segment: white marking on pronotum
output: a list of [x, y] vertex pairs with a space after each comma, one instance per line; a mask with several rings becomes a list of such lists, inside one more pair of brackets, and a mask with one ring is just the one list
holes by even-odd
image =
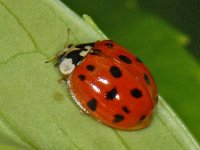
[[86, 44], [85, 49], [90, 50], [91, 50], [92, 46], [87, 45]]
[[75, 66], [72, 62], [72, 59], [66, 58], [60, 63], [59, 68], [61, 73], [65, 75], [68, 75], [69, 74], [74, 70]]
[[80, 56], [84, 57], [89, 53], [92, 48], [92, 47], [88, 45], [84, 47], [86, 50], [87, 51], [82, 51], [80, 52]]

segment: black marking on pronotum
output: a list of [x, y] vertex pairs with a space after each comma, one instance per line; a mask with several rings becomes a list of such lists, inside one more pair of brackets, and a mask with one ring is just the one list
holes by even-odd
[[115, 97], [116, 99], [116, 97], [118, 93], [117, 94], [117, 90], [118, 89], [114, 88], [113, 89], [109, 91], [106, 95], [107, 100], [113, 100]]
[[130, 92], [131, 94], [134, 98], [138, 98], [142, 97], [142, 93], [139, 89], [135, 88], [136, 89], [132, 89]]
[[150, 80], [146, 73], [144, 73], [144, 79], [147, 84], [150, 85]]
[[92, 55], [99, 55], [101, 52], [102, 51], [98, 49], [94, 49], [89, 53]]
[[80, 44], [76, 45], [76, 47], [81, 49], [85, 49], [86, 46], [90, 46], [93, 47], [95, 43], [94, 42], [92, 43], [88, 43]]
[[130, 113], [130, 111], [127, 106], [123, 106], [125, 107], [122, 107], [122, 109], [125, 113], [129, 114], [127, 113]]
[[119, 114], [115, 114], [114, 117], [113, 123], [118, 123], [124, 120], [124, 116]]
[[131, 59], [124, 55], [119, 55], [119, 59], [127, 64], [131, 64], [132, 63]]
[[92, 98], [94, 99], [92, 99], [87, 102], [87, 106], [91, 109], [89, 110], [96, 111], [97, 103], [96, 99]]
[[66, 53], [62, 53], [62, 54], [58, 56], [57, 61], [58, 62], [54, 65], [56, 66], [60, 64], [66, 57]]
[[113, 77], [118, 78], [122, 76], [122, 72], [120, 70], [117, 66], [111, 66], [110, 68], [110, 72]]
[[83, 51], [81, 50], [76, 50], [74, 51], [69, 52], [66, 56], [66, 58], [71, 58], [72, 59], [72, 63], [75, 65], [77, 65], [80, 61], [84, 59], [84, 57], [79, 54]]
[[87, 65], [86, 67], [88, 71], [92, 71], [96, 68], [92, 65]]
[[84, 81], [86, 79], [85, 75], [82, 75], [82, 74], [78, 76], [81, 81]]
[[109, 42], [105, 44], [108, 48], [113, 48], [113, 44], [110, 42]]
[[143, 61], [137, 57], [136, 56], [136, 61], [140, 63], [143, 63]]

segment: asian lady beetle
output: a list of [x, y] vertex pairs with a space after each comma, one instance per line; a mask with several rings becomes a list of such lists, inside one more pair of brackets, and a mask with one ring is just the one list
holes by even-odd
[[151, 121], [152, 112], [157, 102], [157, 88], [152, 76], [146, 66], [142, 62], [141, 60], [126, 50], [126, 49], [110, 40], [105, 40], [92, 43], [74, 45], [76, 46], [71, 45], [56, 56], [58, 66], [61, 72], [67, 79], [69, 89], [72, 96], [79, 107], [99, 121], [111, 127], [123, 130], [132, 130], [146, 127]]

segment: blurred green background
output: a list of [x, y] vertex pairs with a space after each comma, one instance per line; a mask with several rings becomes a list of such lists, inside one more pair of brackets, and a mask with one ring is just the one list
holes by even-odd
[[91, 16], [103, 32], [111, 39], [130, 49], [142, 59], [149, 67], [153, 74], [158, 84], [159, 92], [178, 114], [199, 141], [200, 141], [200, 118], [199, 116], [200, 112], [199, 108], [200, 104], [200, 69], [199, 65], [200, 57], [200, 29], [199, 31], [200, 23], [200, 1], [194, 0], [175, 0], [177, 1], [170, 0], [166, 1], [152, 0], [108, 0], [89, 0], [85, 1], [79, 0], [63, 0], [69, 7], [81, 16], [84, 14]]

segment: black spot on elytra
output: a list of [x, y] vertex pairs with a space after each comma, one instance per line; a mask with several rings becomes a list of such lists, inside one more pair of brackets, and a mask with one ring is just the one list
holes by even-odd
[[108, 48], [113, 48], [113, 44], [109, 42], [105, 44]]
[[82, 74], [78, 76], [81, 81], [84, 81], [86, 79], [85, 75], [82, 75]]
[[150, 85], [150, 80], [146, 73], [144, 75], [144, 79], [147, 84]]
[[142, 97], [142, 93], [139, 89], [135, 88], [136, 89], [132, 89], [130, 92], [131, 94], [134, 98], [138, 98]]
[[79, 54], [83, 51], [81, 50], [74, 50], [76, 51], [72, 51], [66, 55], [66, 58], [71, 58], [72, 59], [72, 63], [75, 65], [77, 65], [80, 61], [84, 59], [84, 57]]
[[117, 94], [117, 90], [118, 89], [114, 88], [113, 89], [109, 91], [106, 95], [107, 100], [113, 100], [115, 97], [116, 99], [116, 97], [118, 93]]
[[117, 78], [121, 77], [122, 73], [118, 67], [117, 66], [113, 66], [111, 67], [110, 68], [110, 72], [113, 77]]
[[96, 68], [92, 65], [87, 65], [86, 67], [88, 71], [92, 71]]
[[126, 113], [128, 113], [126, 114], [130, 113], [130, 109], [129, 111], [128, 107], [124, 106], [123, 108], [122, 106], [122, 110]]
[[123, 55], [119, 55], [119, 59], [124, 62], [128, 64], [131, 64], [132, 62], [127, 56]]
[[139, 120], [140, 122], [144, 120], [146, 117], [146, 115], [142, 115]]
[[143, 63], [142, 60], [141, 60], [137, 57], [136, 56], [136, 61], [140, 63]]
[[118, 123], [124, 120], [124, 116], [119, 114], [115, 114], [114, 117], [113, 123]]
[[97, 103], [97, 102], [94, 98], [90, 100], [87, 102], [87, 106], [91, 109], [89, 110], [96, 111]]
[[97, 49], [93, 49], [91, 53], [89, 54], [94, 55], [99, 55], [101, 52], [101, 50]]

